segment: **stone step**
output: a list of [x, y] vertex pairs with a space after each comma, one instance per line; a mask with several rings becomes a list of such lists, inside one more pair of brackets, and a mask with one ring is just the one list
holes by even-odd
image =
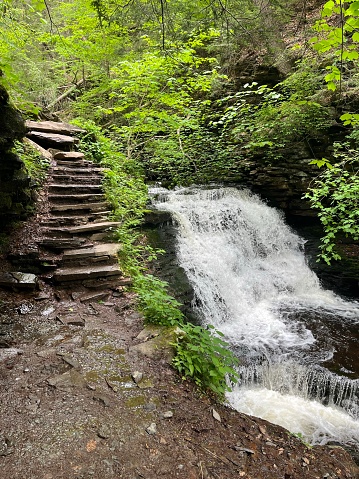
[[100, 193], [102, 190], [101, 185], [85, 184], [57, 184], [53, 183], [48, 185], [48, 189], [49, 193], [60, 193], [64, 195], [76, 193]]
[[91, 167], [73, 168], [69, 168], [66, 166], [57, 166], [52, 169], [52, 173], [59, 176], [64, 174], [64, 176], [68, 175], [75, 176], [73, 175], [86, 176], [97, 175], [101, 177], [103, 172], [107, 170], [103, 168]]
[[78, 281], [101, 278], [118, 276], [122, 276], [122, 273], [117, 263], [112, 265], [95, 266], [87, 267], [63, 268], [56, 271], [53, 276], [54, 281], [58, 283]]
[[88, 266], [97, 264], [106, 265], [114, 264], [118, 263], [118, 259], [117, 254], [119, 250], [119, 245], [115, 243], [103, 243], [87, 248], [82, 248], [74, 250], [69, 250], [64, 253], [62, 259], [62, 266], [65, 267], [69, 264], [69, 267], [80, 266]]
[[26, 120], [26, 126], [27, 130], [40, 131], [50, 133], [54, 133], [71, 135], [81, 133], [85, 133], [86, 131], [77, 126], [62, 122], [47, 121], [35, 122], [37, 121]]
[[78, 138], [66, 135], [60, 134], [51, 133], [47, 133], [40, 131], [32, 131], [32, 130], [27, 133], [27, 137], [28, 137], [37, 143], [46, 148], [52, 147], [55, 148], [70, 148], [79, 142]]
[[88, 223], [84, 225], [76, 226], [65, 227], [55, 228], [44, 228], [44, 234], [49, 235], [49, 237], [65, 237], [67, 236], [88, 233], [101, 232], [105, 232], [109, 231], [122, 223], [119, 222], [109, 221], [104, 222]]
[[80, 152], [74, 152], [56, 151], [58, 152], [54, 153], [53, 158], [56, 160], [68, 161], [72, 161], [83, 160], [85, 157], [84, 153]]
[[84, 248], [69, 250], [64, 253], [62, 259], [67, 261], [72, 260], [85, 259], [93, 257], [103, 257], [101, 256], [116, 257], [117, 259], [117, 254], [121, 246], [117, 243], [103, 243]]
[[88, 240], [84, 238], [44, 238], [38, 242], [39, 246], [52, 250], [57, 251], [62, 251], [64, 250], [91, 246], [92, 244], [88, 242]]
[[65, 204], [51, 205], [50, 210], [51, 214], [56, 215], [60, 215], [64, 213], [67, 215], [74, 214], [78, 215], [79, 213], [83, 212], [83, 215], [85, 212], [98, 213], [110, 213], [106, 210], [109, 206], [107, 202], [98, 202], [96, 203], [74, 204]]
[[57, 166], [60, 167], [74, 168], [80, 168], [80, 167], [85, 169], [90, 168], [94, 165], [90, 162], [86, 160], [70, 161], [57, 160], [56, 163]]
[[57, 184], [70, 184], [70, 185], [75, 183], [82, 184], [87, 184], [96, 185], [100, 186], [102, 184], [102, 180], [103, 178], [99, 175], [87, 176], [71, 175], [65, 174], [67, 175], [61, 175], [53, 174], [52, 176], [52, 180]]
[[53, 182], [57, 184], [62, 184], [68, 183], [71, 185], [75, 183], [93, 185], [102, 185], [103, 176], [94, 173], [91, 175], [75, 175], [67, 174], [59, 175], [55, 173], [51, 177]]
[[82, 225], [93, 222], [104, 222], [108, 220], [108, 215], [111, 214], [111, 211], [105, 211], [107, 212], [93, 213], [87, 215], [83, 215], [79, 216], [78, 213], [75, 215], [65, 216], [57, 215], [49, 217], [47, 220], [42, 222], [42, 226], [54, 227], [58, 227], [77, 226]]
[[97, 202], [103, 203], [105, 199], [104, 194], [96, 194], [89, 193], [85, 194], [71, 194], [65, 195], [61, 194], [50, 194], [47, 199], [54, 204], [62, 204], [66, 202], [66, 204], [77, 204], [87, 202], [92, 203]]

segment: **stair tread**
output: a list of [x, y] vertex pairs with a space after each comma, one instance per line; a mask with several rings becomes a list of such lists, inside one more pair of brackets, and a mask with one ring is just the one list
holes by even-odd
[[78, 202], [85, 201], [91, 201], [91, 203], [95, 202], [96, 200], [100, 200], [102, 203], [105, 198], [104, 194], [102, 193], [97, 193], [77, 194], [73, 194], [73, 193], [65, 196], [60, 194], [59, 195], [55, 194], [50, 194], [48, 197], [49, 201], [71, 201], [71, 199]]
[[107, 222], [89, 223], [84, 225], [69, 227], [51, 228], [47, 228], [46, 231], [53, 233], [67, 233], [72, 234], [102, 230], [105, 230], [119, 225], [122, 223], [111, 221], [105, 221]]
[[77, 126], [62, 122], [46, 121], [42, 121], [38, 122], [30, 120], [28, 120], [25, 122], [27, 130], [41, 131], [51, 133], [65, 133], [69, 134], [78, 133], [85, 133], [85, 130]]
[[72, 173], [78, 172], [82, 173], [86, 171], [89, 172], [94, 172], [99, 173], [103, 172], [107, 170], [106, 168], [95, 167], [91, 168], [85, 167], [87, 168], [70, 168], [66, 166], [55, 166], [52, 171], [56, 172], [58, 171], [62, 171]]
[[79, 141], [79, 139], [75, 137], [67, 135], [56, 133], [46, 133], [48, 132], [30, 130], [27, 134], [28, 137], [36, 139], [40, 141], [44, 141], [48, 143], [54, 143], [58, 145], [73, 145]]
[[[51, 211], [59, 211], [57, 212], [70, 210], [73, 211], [82, 211], [80, 210], [87, 211], [85, 210], [92, 211], [93, 209], [102, 208], [108, 208], [108, 203], [104, 202], [96, 202], [98, 203], [76, 204], [69, 204], [55, 205], [51, 205], [50, 210]], [[104, 214], [108, 212], [104, 210]]]
[[121, 276], [122, 274], [118, 264], [98, 266], [78, 266], [71, 268], [72, 267], [58, 269], [54, 274], [53, 278], [57, 282], [75, 281], [79, 280], [95, 278], [101, 277], [116, 276]]
[[105, 256], [116, 256], [120, 248], [120, 245], [116, 243], [103, 243], [85, 248], [67, 250], [63, 255], [63, 260], [77, 259], [90, 257]]
[[59, 151], [55, 153], [54, 154], [54, 159], [57, 160], [64, 160], [62, 161], [71, 160], [81, 160], [85, 158], [85, 157], [84, 153], [78, 152], [69, 152]]
[[89, 188], [100, 188], [101, 185], [85, 184], [65, 184], [51, 183], [50, 182], [49, 187], [63, 189], [69, 188], [70, 189], [74, 189], [78, 188], [82, 189]]

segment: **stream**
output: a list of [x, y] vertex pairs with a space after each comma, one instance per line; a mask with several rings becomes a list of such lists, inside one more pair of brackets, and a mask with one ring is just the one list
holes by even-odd
[[322, 286], [316, 275], [309, 269], [304, 253], [304, 241], [287, 226], [280, 211], [269, 207], [249, 191], [232, 188], [219, 188], [205, 189], [192, 187], [170, 191], [159, 188], [152, 191], [154, 206], [159, 210], [170, 212], [176, 226], [176, 253], [179, 264], [185, 271], [194, 291], [193, 307], [203, 325], [212, 324], [225, 335], [225, 339], [240, 360], [240, 381], [227, 396], [228, 403], [238, 411], [256, 416], [281, 425], [311, 444], [339, 443], [359, 448], [359, 371], [358, 344], [359, 302], [345, 300]]

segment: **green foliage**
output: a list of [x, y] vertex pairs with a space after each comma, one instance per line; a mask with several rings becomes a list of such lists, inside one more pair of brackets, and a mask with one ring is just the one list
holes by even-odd
[[314, 28], [318, 32], [318, 36], [312, 37], [311, 42], [314, 49], [322, 55], [330, 53], [334, 55], [335, 61], [332, 65], [327, 66], [328, 73], [325, 77], [328, 89], [334, 91], [337, 89], [338, 83], [341, 87], [343, 76], [343, 63], [349, 63], [354, 62], [359, 59], [358, 47], [359, 39], [359, 0], [329, 0], [324, 5], [322, 9], [322, 18], [317, 21]]
[[227, 383], [227, 379], [233, 383], [238, 382], [238, 375], [235, 371], [234, 367], [238, 365], [238, 361], [229, 350], [228, 346], [222, 338], [223, 334], [215, 330], [211, 325], [206, 329], [200, 326], [194, 326], [188, 323], [180, 325], [184, 334], [179, 335], [175, 345], [176, 351], [176, 355], [173, 360], [173, 364], [184, 378], [192, 378], [199, 387], [203, 390], [209, 389], [221, 398], [223, 398], [226, 391], [231, 389]]
[[309, 99], [301, 99], [303, 94], [295, 90], [288, 81], [273, 88], [255, 83], [244, 85], [243, 90], [219, 100], [218, 104], [227, 105], [222, 116], [216, 121], [212, 122], [212, 126], [221, 128], [221, 138], [229, 136], [232, 142], [237, 144], [241, 148], [246, 150], [251, 154], [259, 154], [263, 157], [271, 160], [282, 158], [285, 148], [293, 142], [320, 138], [321, 134], [330, 124], [330, 117], [328, 109], [316, 102]]
[[134, 289], [138, 296], [139, 306], [140, 310], [143, 312], [146, 319], [149, 323], [153, 324], [166, 325], [164, 326], [176, 325], [183, 321], [183, 315], [180, 309], [181, 304], [168, 294], [167, 289], [168, 284], [149, 274], [141, 275], [134, 278]]
[[351, 149], [348, 145], [336, 144], [336, 151], [334, 156], [337, 162], [329, 168], [325, 169], [317, 178], [314, 182], [312, 186], [305, 195], [310, 201], [313, 208], [319, 211], [318, 215], [323, 226], [325, 235], [321, 238], [321, 242], [319, 258], [330, 264], [332, 260], [342, 259], [336, 250], [336, 242], [340, 240], [343, 236], [352, 238], [355, 241], [359, 239], [359, 156], [358, 150]]
[[15, 143], [14, 150], [20, 157], [24, 163], [27, 173], [39, 187], [44, 181], [46, 179], [47, 171], [50, 165], [50, 161], [42, 156], [37, 150], [30, 145], [22, 142], [16, 141]]
[[114, 211], [113, 218], [122, 223], [122, 227], [125, 231], [130, 227], [138, 225], [141, 221], [148, 198], [147, 193], [147, 188], [145, 184], [141, 169], [132, 159], [127, 158], [124, 154], [119, 151], [121, 146], [114, 140], [104, 134], [101, 129], [94, 122], [81, 119], [77, 119], [72, 122], [87, 130], [87, 133], [80, 138], [79, 148], [85, 153], [88, 158], [98, 163], [106, 169], [104, 173], [105, 177], [104, 184], [106, 196]]

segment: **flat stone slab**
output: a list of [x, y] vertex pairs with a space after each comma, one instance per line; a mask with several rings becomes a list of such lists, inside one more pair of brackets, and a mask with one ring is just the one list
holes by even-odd
[[105, 170], [104, 168], [90, 167], [74, 167], [70, 168], [66, 166], [58, 166], [53, 168], [53, 172], [56, 174], [69, 175], [85, 175], [100, 174], [104, 172]]
[[75, 387], [79, 387], [80, 388], [85, 386], [85, 380], [83, 376], [76, 370], [72, 369], [72, 370], [66, 372], [48, 379], [47, 381], [49, 385], [58, 389], [67, 389]]
[[88, 201], [92, 203], [98, 200], [98, 201], [102, 202], [105, 198], [104, 194], [103, 193], [95, 194], [97, 193], [92, 194], [91, 193], [87, 194], [69, 194], [65, 196], [62, 194], [63, 195], [57, 194], [50, 194], [48, 197], [49, 201], [51, 201], [55, 203], [65, 203], [63, 202], [80, 203], [86, 202]]
[[96, 292], [90, 293], [83, 295], [79, 298], [81, 303], [88, 303], [102, 301], [108, 299], [109, 295], [109, 292], [107, 291], [103, 291], [99, 292]]
[[84, 159], [85, 157], [84, 153], [78, 152], [71, 152], [57, 151], [53, 156], [55, 160], [71, 160]]
[[66, 268], [57, 270], [54, 275], [54, 280], [59, 283], [64, 282], [76, 281], [104, 277], [117, 276], [121, 276], [122, 274], [117, 263], [113, 265], [109, 265], [90, 267], [84, 267]]
[[58, 133], [72, 135], [70, 134], [83, 133], [86, 131], [77, 126], [62, 122], [46, 121], [39, 122], [28, 120], [25, 123], [27, 129], [30, 130], [45, 132], [50, 133]]
[[90, 163], [89, 163], [84, 160], [71, 161], [67, 160], [66, 161], [56, 160], [57, 162], [57, 167], [61, 167], [65, 166], [67, 168], [71, 168], [69, 169], [76, 168], [88, 168], [91, 166]]
[[56, 316], [56, 320], [61, 323], [65, 325], [69, 325], [83, 327], [85, 326], [85, 320], [81, 315], [77, 314], [61, 314]]
[[44, 143], [49, 144], [53, 146], [59, 147], [64, 146], [71, 146], [79, 142], [78, 138], [66, 135], [51, 133], [47, 133], [40, 131], [31, 131], [26, 135], [35, 141], [35, 142], [39, 141], [40, 143]]
[[98, 202], [98, 203], [76, 204], [66, 204], [52, 205], [51, 207], [51, 211], [54, 212], [77, 211], [85, 211], [96, 212], [103, 211], [105, 214], [109, 205], [105, 202]]
[[68, 191], [71, 195], [75, 192], [83, 193], [84, 192], [95, 193], [103, 191], [101, 185], [85, 184], [50, 184], [49, 187], [49, 191], [52, 192], [56, 192], [66, 194]]
[[87, 248], [75, 249], [66, 251], [63, 255], [63, 260], [73, 260], [84, 259], [94, 257], [98, 257], [107, 256], [111, 257], [116, 256], [120, 248], [120, 245], [115, 243], [104, 243]]
[[65, 184], [69, 185], [80, 184], [88, 184], [100, 186], [102, 183], [102, 177], [98, 175], [88, 175], [84, 176], [68, 174], [52, 174], [52, 180], [57, 184]]
[[39, 244], [44, 247], [49, 249], [58, 250], [73, 249], [85, 244], [86, 240], [85, 239], [77, 238], [68, 238], [70, 239], [64, 238], [61, 239], [57, 238], [47, 238], [40, 241]]
[[107, 221], [109, 222], [89, 223], [84, 225], [54, 229], [48, 229], [47, 231], [52, 234], [60, 233], [71, 234], [78, 234], [90, 232], [101, 231], [106, 231], [110, 229], [120, 225], [120, 222], [111, 222]]
[[32, 291], [36, 289], [37, 285], [37, 279], [36, 275], [28, 273], [16, 272], [6, 272], [4, 273], [0, 273], [0, 286]]

